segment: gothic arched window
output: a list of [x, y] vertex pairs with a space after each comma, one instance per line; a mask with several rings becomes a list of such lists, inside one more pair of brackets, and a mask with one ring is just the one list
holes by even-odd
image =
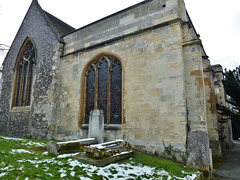
[[33, 76], [36, 63], [36, 51], [33, 42], [28, 38], [24, 43], [19, 53], [15, 67], [15, 82], [14, 86], [13, 103], [13, 107], [28, 106], [30, 105], [31, 101], [31, 94], [32, 90]]
[[90, 111], [96, 109], [103, 110], [104, 114], [104, 124], [122, 124], [122, 66], [120, 60], [113, 56], [109, 56], [105, 55], [107, 56], [102, 56], [94, 60], [87, 68], [84, 75], [84, 104], [83, 113], [82, 117], [85, 124], [88, 124], [89, 120]]

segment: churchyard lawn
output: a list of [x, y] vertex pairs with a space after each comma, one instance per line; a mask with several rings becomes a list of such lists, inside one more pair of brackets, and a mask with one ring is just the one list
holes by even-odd
[[98, 179], [150, 179], [187, 179], [185, 180], [195, 179], [200, 172], [195, 171], [177, 163], [156, 157], [151, 156], [137, 152], [135, 154], [131, 159], [120, 163], [116, 163], [103, 167], [98, 167], [80, 162], [71, 158], [72, 154], [65, 154], [57, 156], [48, 155], [46, 147], [47, 140], [24, 139], [0, 136], [0, 179], [16, 179], [20, 180], [43, 179], [81, 179], [85, 180]]

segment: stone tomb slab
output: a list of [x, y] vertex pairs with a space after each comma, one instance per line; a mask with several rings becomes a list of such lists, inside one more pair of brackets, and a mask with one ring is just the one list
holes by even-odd
[[81, 152], [83, 151], [85, 146], [89, 146], [90, 145], [98, 143], [96, 142], [98, 141], [94, 138], [88, 138], [86, 139], [82, 139], [71, 141], [61, 142], [57, 142], [49, 141], [47, 144], [48, 153], [56, 156], [60, 154], [64, 154], [71, 153]]
[[84, 147], [85, 154], [80, 154], [73, 156], [73, 159], [75, 159], [94, 165], [99, 167], [108, 165], [109, 164], [122, 160], [132, 157], [134, 154], [134, 153], [130, 145], [130, 144], [125, 141], [121, 140], [115, 140], [117, 141], [113, 141], [99, 144], [87, 146]]

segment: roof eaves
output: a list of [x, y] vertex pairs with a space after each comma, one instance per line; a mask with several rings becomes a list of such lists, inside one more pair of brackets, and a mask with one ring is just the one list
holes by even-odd
[[73, 33], [81, 30], [90, 26], [92, 26], [92, 25], [102, 21], [111, 17], [116, 16], [116, 15], [127, 11], [136, 7], [147, 3], [151, 1], [154, 1], [152, 0], [146, 0], [142, 1], [136, 4], [121, 10], [107, 16], [93, 22], [77, 29], [74, 31], [64, 35], [65, 36], [61, 36], [64, 37]]

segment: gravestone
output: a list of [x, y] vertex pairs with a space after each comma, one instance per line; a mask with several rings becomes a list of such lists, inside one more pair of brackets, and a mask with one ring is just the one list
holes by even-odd
[[90, 138], [86, 139], [82, 139], [71, 141], [59, 142], [55, 142], [51, 141], [47, 143], [47, 145], [48, 153], [57, 156], [60, 154], [66, 154], [71, 153], [82, 152], [84, 147], [87, 146], [98, 143], [96, 142], [98, 141], [94, 138]]
[[103, 143], [104, 139], [104, 114], [103, 110], [95, 109], [97, 110], [93, 110], [90, 112], [89, 123], [88, 138], [96, 138], [98, 142], [99, 143]]
[[100, 167], [105, 166], [112, 163], [119, 161], [124, 160], [133, 156], [134, 154], [134, 152], [131, 147], [130, 144], [123, 140], [119, 139], [118, 140], [109, 142], [87, 146], [84, 147], [85, 154], [78, 154], [73, 156], [72, 158]]

